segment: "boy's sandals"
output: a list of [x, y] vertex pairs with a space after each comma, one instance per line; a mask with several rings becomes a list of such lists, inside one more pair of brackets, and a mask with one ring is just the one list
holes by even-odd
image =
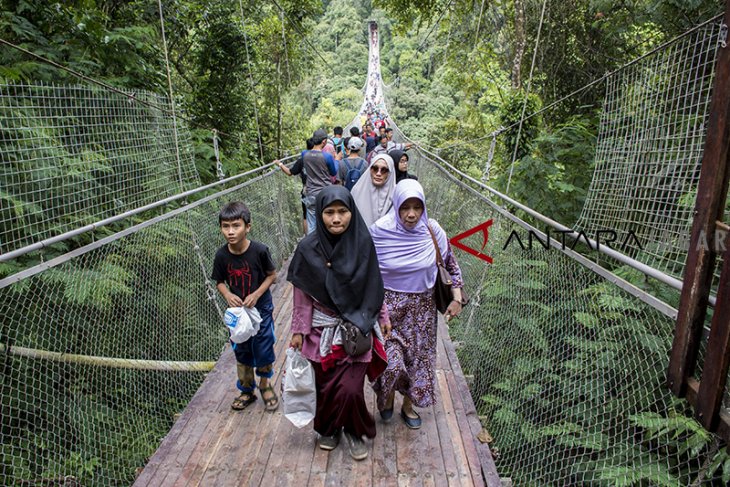
[[257, 400], [257, 397], [252, 393], [247, 393], [243, 392], [231, 403], [231, 409], [239, 411], [244, 409]]
[[[265, 411], [274, 411], [278, 408], [279, 404], [279, 399], [273, 388], [270, 386], [264, 388], [260, 388], [261, 396], [265, 406]], [[268, 399], [263, 395], [267, 392], [269, 392], [273, 395], [268, 398]]]

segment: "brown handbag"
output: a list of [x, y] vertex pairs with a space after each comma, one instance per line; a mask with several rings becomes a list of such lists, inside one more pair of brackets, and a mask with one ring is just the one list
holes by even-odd
[[[437, 274], [434, 289], [434, 301], [437, 309], [440, 313], [444, 314], [453, 299], [452, 288], [453, 281], [450, 274], [446, 268], [437, 242], [433, 231], [429, 224], [428, 228], [432, 238], [436, 252], [436, 256]], [[470, 301], [462, 287], [462, 298], [461, 303], [463, 307]]]

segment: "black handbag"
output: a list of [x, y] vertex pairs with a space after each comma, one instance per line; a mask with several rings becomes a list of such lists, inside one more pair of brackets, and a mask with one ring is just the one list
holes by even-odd
[[[432, 238], [436, 252], [436, 256], [437, 274], [434, 289], [434, 301], [437, 309], [440, 313], [444, 314], [453, 299], [452, 288], [453, 283], [450, 274], [446, 268], [437, 242], [433, 231], [429, 224], [428, 228]], [[468, 304], [469, 300], [463, 288], [461, 289], [462, 297], [461, 302], [462, 306]]]
[[341, 325], [342, 337], [342, 345], [348, 355], [354, 357], [360, 356], [372, 348], [372, 334], [364, 335], [360, 329], [354, 324], [348, 321], [343, 321]]

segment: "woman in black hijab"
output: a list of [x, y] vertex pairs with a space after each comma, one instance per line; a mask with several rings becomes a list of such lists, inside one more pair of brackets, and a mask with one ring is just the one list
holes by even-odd
[[395, 149], [388, 152], [388, 153], [394, 161], [396, 177], [396, 184], [404, 179], [412, 179], [417, 180], [418, 178], [414, 175], [408, 174], [408, 170], [409, 156], [405, 151]]
[[[365, 459], [369, 453], [362, 437], [374, 438], [376, 425], [365, 403], [363, 388], [365, 375], [372, 381], [385, 369], [384, 337], [390, 334], [390, 323], [384, 300], [384, 290], [375, 249], [367, 227], [359, 214], [349, 191], [341, 186], [328, 186], [319, 193], [316, 200], [317, 231], [306, 236], [298, 245], [290, 265], [287, 279], [294, 285], [291, 346], [298, 349], [313, 364], [317, 391], [317, 406], [313, 427], [320, 435], [318, 443], [323, 450], [332, 450], [338, 446], [341, 430], [345, 433], [351, 456], [357, 460]], [[371, 350], [354, 357], [346, 354], [342, 345], [342, 319], [355, 324], [365, 335], [373, 337]]]

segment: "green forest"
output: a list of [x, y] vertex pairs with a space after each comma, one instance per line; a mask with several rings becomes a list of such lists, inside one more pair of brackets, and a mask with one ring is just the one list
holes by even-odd
[[[225, 177], [236, 175], [300, 151], [314, 129], [348, 125], [360, 107], [368, 60], [367, 22], [378, 22], [382, 71], [390, 115], [405, 135], [476, 179], [482, 178], [495, 131], [507, 128], [496, 140], [488, 181], [493, 187], [561, 222], [572, 225], [579, 217], [591, 181], [605, 85], [586, 86], [723, 11], [721, 0], [571, 0], [547, 3], [537, 0], [337, 0], [320, 2], [309, 0], [130, 0], [0, 0], [0, 184], [0, 252], [50, 236], [218, 179], [217, 148]], [[465, 275], [474, 283], [474, 300], [491, 303], [452, 325], [452, 338], [465, 344], [459, 353], [483, 425], [494, 434], [498, 467], [518, 485], [728, 485], [730, 461], [725, 445], [698, 425], [684, 401], [669, 398], [661, 384], [671, 335], [668, 319], [576, 265], [550, 255], [516, 256], [504, 252], [505, 263], [488, 275], [477, 264], [464, 262]], [[202, 283], [219, 236], [213, 223], [220, 198], [0, 291], [0, 342], [4, 363], [0, 457], [0, 483], [56, 481], [69, 474], [84, 485], [129, 485], [204, 378], [201, 372], [170, 374], [17, 359], [7, 352], [12, 345], [77, 354], [167, 360], [216, 361], [225, 340], [209, 290]], [[292, 251], [298, 235], [298, 182], [268, 177], [233, 193], [248, 202], [279, 263]], [[131, 134], [143, 126], [122, 157], [139, 184], [136, 188], [104, 158], [105, 147], [69, 143], [71, 129], [92, 105], [145, 120], [135, 127], [123, 120], [82, 122], [102, 133]], [[164, 111], [150, 110], [126, 99], [97, 101], [90, 96], [51, 131], [48, 116], [27, 94], [35, 84], [50, 98], [60, 91], [104, 90], [90, 79], [135, 95], [135, 101], [168, 107], [171, 92], [179, 125]], [[465, 219], [462, 209], [475, 201], [466, 191], [444, 187], [433, 167], [413, 161], [445, 228], [453, 234], [493, 210], [486, 205]], [[112, 235], [128, 225], [117, 223], [0, 265], [0, 279]], [[617, 275], [676, 306], [676, 294], [653, 284], [638, 272], [618, 267]], [[21, 167], [25, 154], [32, 154], [42, 179], [34, 181]], [[175, 203], [129, 220], [135, 224], [181, 206]], [[526, 444], [535, 449], [529, 465], [516, 462]], [[602, 431], [599, 419], [631, 413]], [[509, 234], [510, 222], [496, 222], [494, 237]], [[180, 167], [173, 165], [174, 141], [182, 141]], [[31, 122], [14, 114], [33, 112]], [[497, 333], [514, 326], [511, 336]]]
[[[583, 0], [551, 3], [542, 15], [542, 2], [535, 0], [476, 1], [364, 0], [247, 2], [243, 0], [173, 1], [161, 2], [175, 99], [192, 132], [197, 166], [203, 182], [213, 181], [216, 172], [211, 130], [218, 130], [225, 174], [230, 175], [300, 150], [315, 128], [349, 124], [360, 105], [362, 88], [367, 68], [367, 20], [377, 20], [381, 35], [381, 63], [392, 117], [408, 137], [429, 147], [449, 148], [440, 154], [471, 174], [480, 177], [491, 140], [485, 136], [520, 119], [528, 83], [531, 87], [526, 113], [545, 107], [722, 11], [721, 0], [641, 0], [626, 2]], [[3, 39], [78, 72], [120, 88], [148, 90], [166, 96], [168, 88], [157, 1], [68, 1], [4, 0], [0, 28]], [[589, 89], [522, 125], [517, 155], [522, 176], [512, 188], [514, 197], [563, 222], [575, 221], [588, 182], [602, 92]], [[77, 77], [6, 46], [0, 52], [0, 77], [10, 82], [78, 83]], [[499, 142], [491, 174], [497, 187], [505, 186], [505, 169], [511, 162], [517, 131], [514, 127]], [[554, 191], [571, 195], [572, 204], [556, 205], [530, 190], [530, 179], [547, 179]], [[541, 39], [535, 51], [535, 41], [542, 16]]]

